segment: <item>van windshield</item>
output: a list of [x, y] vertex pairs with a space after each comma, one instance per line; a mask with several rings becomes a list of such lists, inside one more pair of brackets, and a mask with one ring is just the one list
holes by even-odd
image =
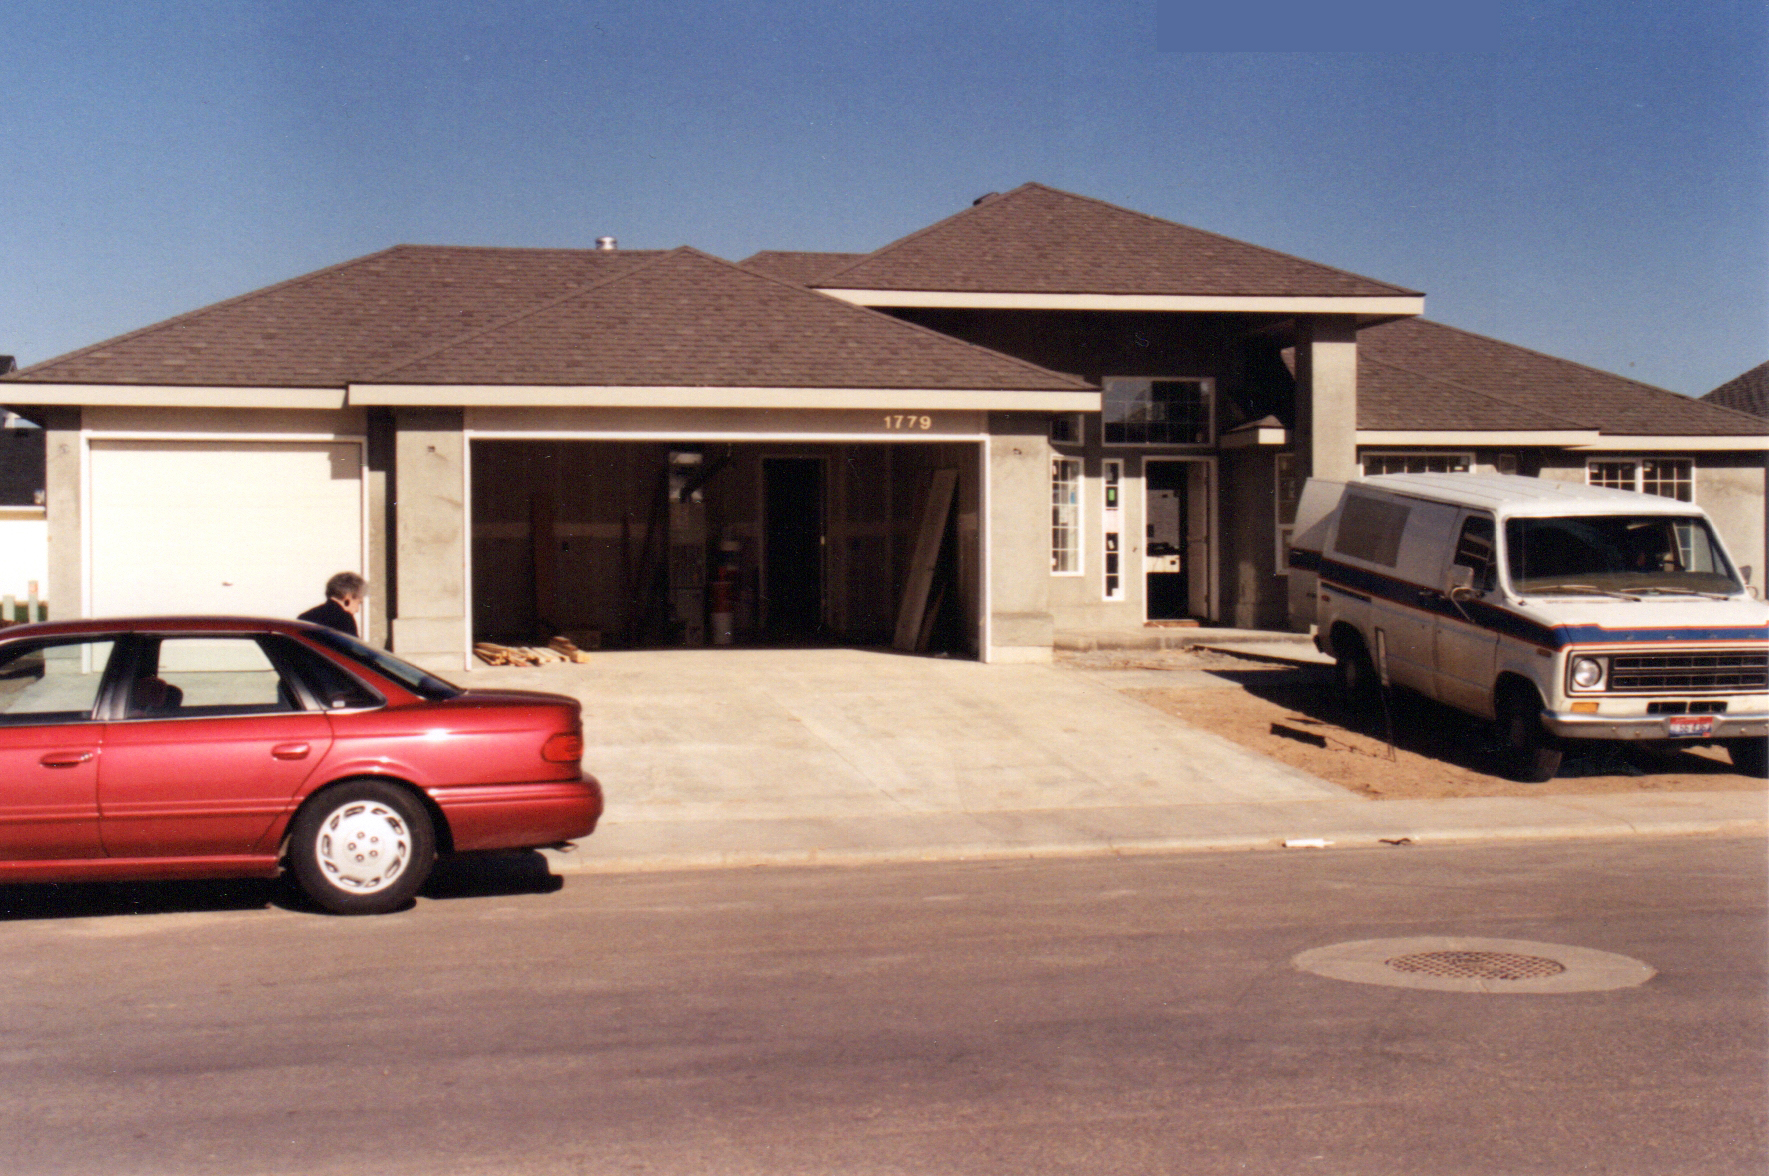
[[1556, 518], [1511, 518], [1505, 524], [1506, 563], [1513, 590], [1519, 593], [1584, 593], [1733, 595], [1743, 590], [1704, 518], [1651, 515], [1617, 515]]

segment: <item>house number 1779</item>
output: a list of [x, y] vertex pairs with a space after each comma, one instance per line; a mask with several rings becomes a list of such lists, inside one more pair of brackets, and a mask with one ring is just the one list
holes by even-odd
[[926, 415], [903, 414], [885, 414], [884, 419], [885, 428], [893, 430], [930, 430], [932, 423], [931, 417]]

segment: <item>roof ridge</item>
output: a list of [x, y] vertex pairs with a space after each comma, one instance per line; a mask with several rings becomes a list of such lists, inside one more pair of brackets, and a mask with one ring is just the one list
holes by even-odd
[[684, 245], [666, 251], [638, 266], [459, 336], [372, 373], [368, 379], [384, 377], [451, 347], [505, 328], [517, 322], [651, 269], [673, 256], [689, 256], [711, 262], [746, 279], [769, 283], [797, 296], [814, 298], [844, 314], [890, 324], [893, 329], [918, 332], [946, 346], [962, 348], [988, 356], [993, 361], [1025, 369], [1047, 378], [1055, 377], [1071, 381], [1078, 390], [1096, 390], [1094, 385], [1068, 373], [1053, 371], [1009, 355], [973, 344], [869, 308], [861, 307], [799, 284], [756, 271], [691, 246]]
[[1414, 368], [1370, 355], [1360, 347], [1358, 359], [1434, 383], [1445, 385], [1491, 402], [1552, 419], [1559, 419], [1574, 428], [1602, 432], [1601, 428], [1515, 401], [1465, 384], [1455, 379], [1418, 370]]
[[479, 338], [536, 314], [619, 281], [624, 278], [657, 265], [669, 256], [683, 251], [698, 252], [685, 245], [668, 250], [653, 251], [656, 255], [631, 268], [576, 288], [516, 312], [496, 321], [449, 338], [430, 347], [403, 357], [393, 363], [366, 373], [362, 380], [349, 382], [371, 382], [430, 357], [450, 347]]
[[1088, 203], [1145, 220], [1166, 228], [1178, 228], [1236, 246], [1260, 251], [1270, 256], [1388, 288], [1398, 295], [1425, 297], [1422, 292], [1403, 287], [1256, 244], [1122, 206], [1094, 197], [1071, 192], [1033, 181], [1028, 181], [989, 200], [982, 199], [928, 226], [888, 243], [823, 277], [819, 284], [833, 286], [832, 279], [872, 259], [897, 249], [960, 218], [976, 213], [979, 209], [1028, 191], [1038, 191]]
[[[279, 291], [297, 287], [306, 283], [403, 250], [424, 247], [397, 244], [383, 249], [240, 294], [128, 332], [123, 333], [39, 362], [0, 379], [14, 379], [48, 366], [79, 358], [101, 349], [176, 326], [201, 315]], [[18, 380], [21, 384], [34, 381]]]

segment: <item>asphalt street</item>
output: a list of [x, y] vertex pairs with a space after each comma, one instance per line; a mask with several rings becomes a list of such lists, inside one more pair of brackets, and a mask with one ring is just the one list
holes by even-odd
[[[258, 883], [0, 889], [0, 1172], [33, 1173], [1383, 1173], [1761, 1173], [1767, 1161], [1765, 848], [1759, 839], [1634, 839], [550, 877], [538, 854], [453, 867], [406, 913], [347, 920], [293, 910]], [[1434, 991], [1331, 979], [1296, 968], [1297, 953], [1345, 942], [1420, 936], [1480, 936], [1620, 954], [1657, 971], [1646, 983], [1602, 991], [1547, 993]]]

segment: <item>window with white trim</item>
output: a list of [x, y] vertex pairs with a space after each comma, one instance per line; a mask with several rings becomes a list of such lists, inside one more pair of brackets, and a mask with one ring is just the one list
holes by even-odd
[[1693, 460], [1685, 458], [1627, 458], [1623, 459], [1590, 459], [1587, 465], [1587, 481], [1589, 485], [1628, 490], [1665, 497], [1684, 502], [1693, 502]]
[[1103, 379], [1102, 414], [1104, 443], [1110, 445], [1206, 445], [1214, 440], [1213, 379], [1165, 379], [1110, 377]]
[[1367, 452], [1362, 455], [1362, 471], [1365, 476], [1392, 474], [1444, 473], [1468, 473], [1474, 469], [1474, 455], [1470, 452]]
[[1082, 464], [1080, 458], [1053, 458], [1051, 469], [1052, 503], [1052, 573], [1062, 575], [1078, 575], [1082, 573], [1081, 544], [1081, 506]]

